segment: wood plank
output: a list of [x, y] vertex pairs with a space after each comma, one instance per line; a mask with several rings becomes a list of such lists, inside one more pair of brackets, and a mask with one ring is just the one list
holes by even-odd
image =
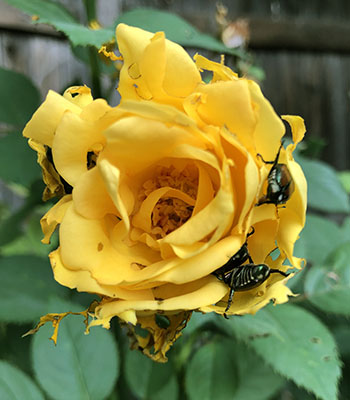
[[305, 20], [289, 20], [285, 19], [281, 20], [275, 20], [267, 18], [247, 18], [250, 30], [250, 38], [249, 47], [253, 49], [287, 49], [303, 51], [318, 51], [327, 52], [350, 53], [350, 25], [347, 23], [331, 21], [325, 21], [309, 19]]

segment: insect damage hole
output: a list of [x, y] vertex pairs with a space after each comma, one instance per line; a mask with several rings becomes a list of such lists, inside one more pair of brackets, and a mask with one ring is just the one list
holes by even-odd
[[310, 341], [313, 343], [317, 343], [318, 345], [321, 341], [321, 339], [317, 337], [312, 337], [311, 339], [310, 337]]
[[103, 250], [104, 246], [102, 242], [99, 242], [97, 246], [97, 251], [100, 252]]

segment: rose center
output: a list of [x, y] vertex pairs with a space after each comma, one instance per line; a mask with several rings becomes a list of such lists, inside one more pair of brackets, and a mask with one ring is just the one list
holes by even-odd
[[[187, 164], [184, 169], [179, 169], [173, 166], [167, 167], [161, 166], [156, 169], [154, 177], [146, 181], [143, 185], [143, 193], [142, 197], [146, 198], [150, 193], [157, 189], [164, 187], [170, 187], [178, 190], [195, 200], [197, 195], [198, 183], [198, 169], [192, 164]], [[164, 196], [158, 200], [154, 208], [151, 216], [152, 228], [151, 232], [158, 240], [181, 226], [191, 217], [193, 210], [193, 205], [188, 204], [184, 200], [174, 197], [168, 197]]]

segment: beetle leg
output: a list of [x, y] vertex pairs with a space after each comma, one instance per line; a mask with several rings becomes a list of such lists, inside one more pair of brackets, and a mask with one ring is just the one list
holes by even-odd
[[266, 161], [260, 153], [257, 153], [257, 157], [258, 157], [266, 164], [274, 164], [274, 161]]
[[260, 206], [264, 204], [272, 204], [276, 205], [276, 202], [271, 200], [267, 199], [267, 196], [263, 196], [258, 202], [255, 206]]
[[247, 238], [255, 233], [255, 229], [252, 225], [251, 227], [251, 233], [250, 231], [247, 235]]
[[277, 269], [270, 269], [270, 273], [278, 273], [286, 277], [288, 277], [290, 274], [287, 273], [279, 270]]
[[266, 164], [271, 164], [275, 166], [277, 165], [279, 157], [281, 150], [281, 149], [283, 146], [283, 141], [282, 141], [278, 151], [274, 160], [272, 161], [268, 161], [264, 160], [263, 156], [259, 153], [257, 153], [257, 156], [261, 158], [262, 161]]
[[231, 283], [229, 297], [227, 306], [225, 310], [225, 313], [229, 310], [232, 304], [233, 294], [234, 296], [234, 290], [232, 286], [232, 282], [229, 283]]

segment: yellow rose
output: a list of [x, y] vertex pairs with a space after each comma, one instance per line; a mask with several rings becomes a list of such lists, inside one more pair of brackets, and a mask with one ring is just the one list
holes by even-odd
[[[163, 32], [154, 34], [122, 24], [117, 27], [117, 41], [124, 61], [118, 89], [122, 96], [122, 103], [113, 109], [102, 99], [93, 100], [87, 87], [68, 89], [63, 96], [51, 92], [26, 126], [23, 134], [40, 149], [43, 160], [48, 151], [53, 154], [49, 164], [55, 178], [46, 170], [47, 190], [54, 193], [57, 182], [65, 182], [60, 191], [61, 198], [41, 220], [46, 244], [58, 224], [60, 247], [49, 255], [55, 278], [62, 285], [85, 292], [96, 293], [102, 298], [94, 310], [94, 318], [90, 325], [101, 325], [108, 328], [112, 317], [118, 316], [130, 329], [137, 324], [150, 332], [145, 339], [133, 332], [137, 346], [157, 361], [166, 361], [165, 354], [190, 317], [192, 311], [225, 313], [230, 287], [213, 274], [246, 244], [254, 264], [266, 263], [270, 268], [285, 272], [289, 267], [283, 264], [287, 258], [293, 267], [300, 268], [301, 261], [293, 256], [293, 248], [305, 221], [306, 199], [306, 182], [300, 167], [293, 159], [292, 152], [305, 133], [302, 118], [293, 116], [282, 117], [291, 125], [294, 143], [282, 149], [279, 159], [292, 177], [294, 188], [284, 207], [268, 204], [257, 205], [267, 192], [268, 176], [272, 166], [264, 162], [275, 160], [284, 132], [284, 124], [264, 97], [256, 83], [238, 76], [227, 67], [198, 56], [193, 61], [181, 47], [165, 39]], [[291, 292], [286, 286], [287, 277], [275, 272], [254, 289], [235, 292], [227, 315], [253, 313], [270, 302], [281, 303], [287, 301]], [[200, 80], [203, 69], [213, 72], [213, 80], [208, 85]], [[277, 246], [279, 250], [278, 258], [270, 256]]]

